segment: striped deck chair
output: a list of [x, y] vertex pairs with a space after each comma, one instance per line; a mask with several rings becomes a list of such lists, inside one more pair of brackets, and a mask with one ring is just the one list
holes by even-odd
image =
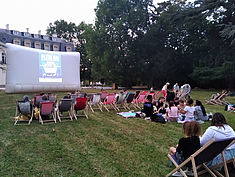
[[96, 112], [94, 110], [96, 109], [97, 111], [97, 109], [101, 111], [102, 112], [103, 112], [102, 109], [101, 104], [100, 106], [101, 100], [101, 95], [99, 94], [94, 94], [92, 98], [88, 103], [89, 107], [90, 108], [92, 112]]
[[115, 111], [119, 111], [119, 108], [117, 107], [115, 102], [116, 102], [115, 98], [115, 94], [108, 94], [106, 98], [102, 103], [101, 101], [101, 105], [104, 106], [105, 109], [109, 112], [108, 106], [110, 109], [114, 109]]
[[[223, 163], [221, 164], [224, 168], [226, 177], [229, 177], [229, 171], [228, 173], [227, 163], [231, 160], [227, 161], [226, 162], [224, 155], [224, 150], [228, 147], [235, 143], [235, 139], [233, 137], [232, 139], [228, 139], [220, 141], [216, 141], [213, 139], [206, 144], [193, 154], [190, 157], [180, 164], [179, 164], [174, 156], [175, 155], [168, 154], [169, 159], [171, 160], [176, 167], [176, 168], [166, 175], [166, 177], [168, 177], [178, 170], [179, 170], [181, 174], [185, 177], [187, 177], [186, 173], [184, 172], [182, 168], [186, 166], [192, 165], [193, 173], [194, 177], [199, 177], [197, 176], [205, 173], [208, 172], [214, 177], [218, 177], [214, 174], [216, 173], [218, 176], [219, 172], [218, 172], [215, 167], [208, 167], [205, 163], [210, 161], [218, 155], [221, 154], [222, 156]], [[199, 170], [202, 169], [204, 170]]]
[[126, 108], [130, 110], [130, 108], [132, 105], [134, 109], [137, 109], [137, 106], [136, 108], [133, 102], [135, 94], [133, 93], [129, 93], [125, 98], [125, 104], [124, 104]]

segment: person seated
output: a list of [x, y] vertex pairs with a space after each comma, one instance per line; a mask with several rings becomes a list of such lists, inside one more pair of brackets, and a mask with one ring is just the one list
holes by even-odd
[[186, 107], [184, 108], [185, 109], [180, 112], [184, 114], [185, 114], [185, 121], [194, 121], [195, 119], [194, 114], [195, 116], [195, 107], [193, 105], [193, 101], [191, 98], [187, 100], [186, 103]]
[[205, 108], [202, 104], [201, 101], [197, 100], [196, 99], [194, 103], [195, 109], [195, 119], [198, 121], [207, 121], [208, 119], [208, 118]]
[[171, 101], [169, 102], [169, 106], [170, 107], [166, 108], [166, 119], [171, 122], [172, 121], [176, 122], [178, 119], [178, 108], [175, 106], [173, 101]]
[[185, 117], [185, 113], [184, 115], [183, 113], [185, 106], [185, 104], [183, 100], [179, 100], [179, 105], [177, 106], [179, 115], [179, 119], [180, 121], [184, 121]]
[[160, 97], [157, 103], [156, 102], [157, 112], [155, 113], [165, 114], [166, 113], [165, 106], [165, 98], [164, 97]]
[[[235, 138], [235, 133], [233, 129], [233, 128], [228, 125], [226, 120], [223, 114], [222, 114], [218, 112], [213, 115], [211, 123], [211, 126], [207, 128], [205, 132], [201, 138], [200, 141], [201, 146], [203, 146], [208, 143], [211, 139], [215, 139], [215, 141], [223, 140], [233, 138]], [[233, 144], [224, 151], [224, 155], [226, 160], [231, 160], [229, 159], [235, 158], [235, 144]], [[207, 165], [209, 167], [214, 166], [218, 164], [222, 163], [222, 158], [220, 153], [219, 155], [215, 157], [212, 161], [208, 162]]]
[[179, 104], [179, 99], [180, 98], [176, 97], [175, 96], [174, 101], [175, 106], [178, 106]]
[[160, 115], [154, 113], [154, 107], [152, 101], [152, 95], [148, 95], [146, 99], [147, 99], [145, 103], [144, 102], [144, 107], [142, 111], [144, 114], [145, 112], [146, 117], [150, 117], [151, 121], [163, 123], [165, 123], [165, 119]]
[[[179, 140], [178, 145], [175, 146], [177, 147], [170, 147], [170, 151], [171, 155], [173, 155], [179, 164], [186, 160], [188, 158], [199, 149], [200, 149], [200, 140], [199, 135], [200, 137], [202, 133], [202, 129], [199, 123], [195, 121], [191, 121], [193, 122], [185, 122], [182, 127], [183, 131], [184, 137]], [[176, 172], [171, 175], [173, 176], [182, 176], [180, 172], [176, 171]], [[193, 172], [190, 170], [192, 169], [188, 170], [188, 173]], [[191, 167], [190, 164], [188, 167], [192, 168]]]
[[170, 101], [174, 101], [175, 95], [175, 93], [168, 90], [167, 91], [166, 101], [169, 103]]

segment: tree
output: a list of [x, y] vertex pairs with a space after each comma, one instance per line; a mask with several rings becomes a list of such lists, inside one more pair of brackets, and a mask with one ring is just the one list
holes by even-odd
[[80, 52], [81, 58], [81, 65], [80, 63], [81, 68], [80, 69], [81, 73], [80, 73], [82, 81], [83, 80], [91, 80], [91, 61], [88, 57], [87, 51], [85, 46], [86, 42], [86, 40], [84, 34], [85, 30], [91, 28], [91, 25], [88, 25], [83, 22], [81, 22], [78, 26], [74, 23], [69, 23], [63, 20], [57, 20], [53, 23], [54, 24], [50, 23], [48, 28], [47, 29], [47, 34], [52, 36], [52, 35], [56, 34], [59, 37], [67, 40], [74, 43], [76, 52], [77, 51]]

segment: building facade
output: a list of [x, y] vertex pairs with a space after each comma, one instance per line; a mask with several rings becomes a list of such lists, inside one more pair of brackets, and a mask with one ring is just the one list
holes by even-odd
[[32, 34], [28, 32], [22, 32], [14, 30], [4, 29], [0, 29], [0, 87], [1, 87], [5, 86], [6, 80], [7, 57], [7, 56], [5, 44], [10, 43], [27, 47], [33, 48], [50, 51], [56, 51], [71, 52], [75, 51], [74, 44], [63, 39], [46, 35], [36, 34]]

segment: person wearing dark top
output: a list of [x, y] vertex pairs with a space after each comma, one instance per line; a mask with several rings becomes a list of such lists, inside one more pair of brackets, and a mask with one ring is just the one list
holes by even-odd
[[157, 109], [157, 113], [165, 114], [166, 113], [165, 106], [164, 101], [165, 103], [165, 98], [164, 97], [160, 97], [156, 105]]
[[[202, 134], [202, 129], [199, 123], [195, 121], [190, 121], [192, 122], [185, 122], [182, 127], [183, 131], [185, 137], [181, 138], [176, 148], [175, 147], [171, 147], [170, 150], [171, 155], [174, 155], [176, 160], [180, 163], [181, 163], [189, 157], [194, 153], [200, 148], [200, 140], [199, 136], [203, 135]], [[177, 171], [171, 176], [179, 176], [181, 173]], [[189, 170], [188, 173], [192, 173], [193, 172]], [[189, 166], [190, 168], [190, 164], [189, 162]]]
[[149, 95], [147, 96], [147, 100], [144, 104], [144, 107], [142, 111], [142, 112], [146, 114], [146, 117], [151, 117], [149, 118], [153, 117], [154, 109], [153, 111], [152, 97], [153, 96]]
[[152, 100], [152, 95], [148, 95], [147, 97], [147, 101], [144, 103], [144, 107], [142, 111], [144, 114], [145, 112], [146, 117], [150, 117], [151, 121], [155, 122], [164, 123], [166, 122], [164, 118], [160, 115], [154, 113], [154, 110]]

